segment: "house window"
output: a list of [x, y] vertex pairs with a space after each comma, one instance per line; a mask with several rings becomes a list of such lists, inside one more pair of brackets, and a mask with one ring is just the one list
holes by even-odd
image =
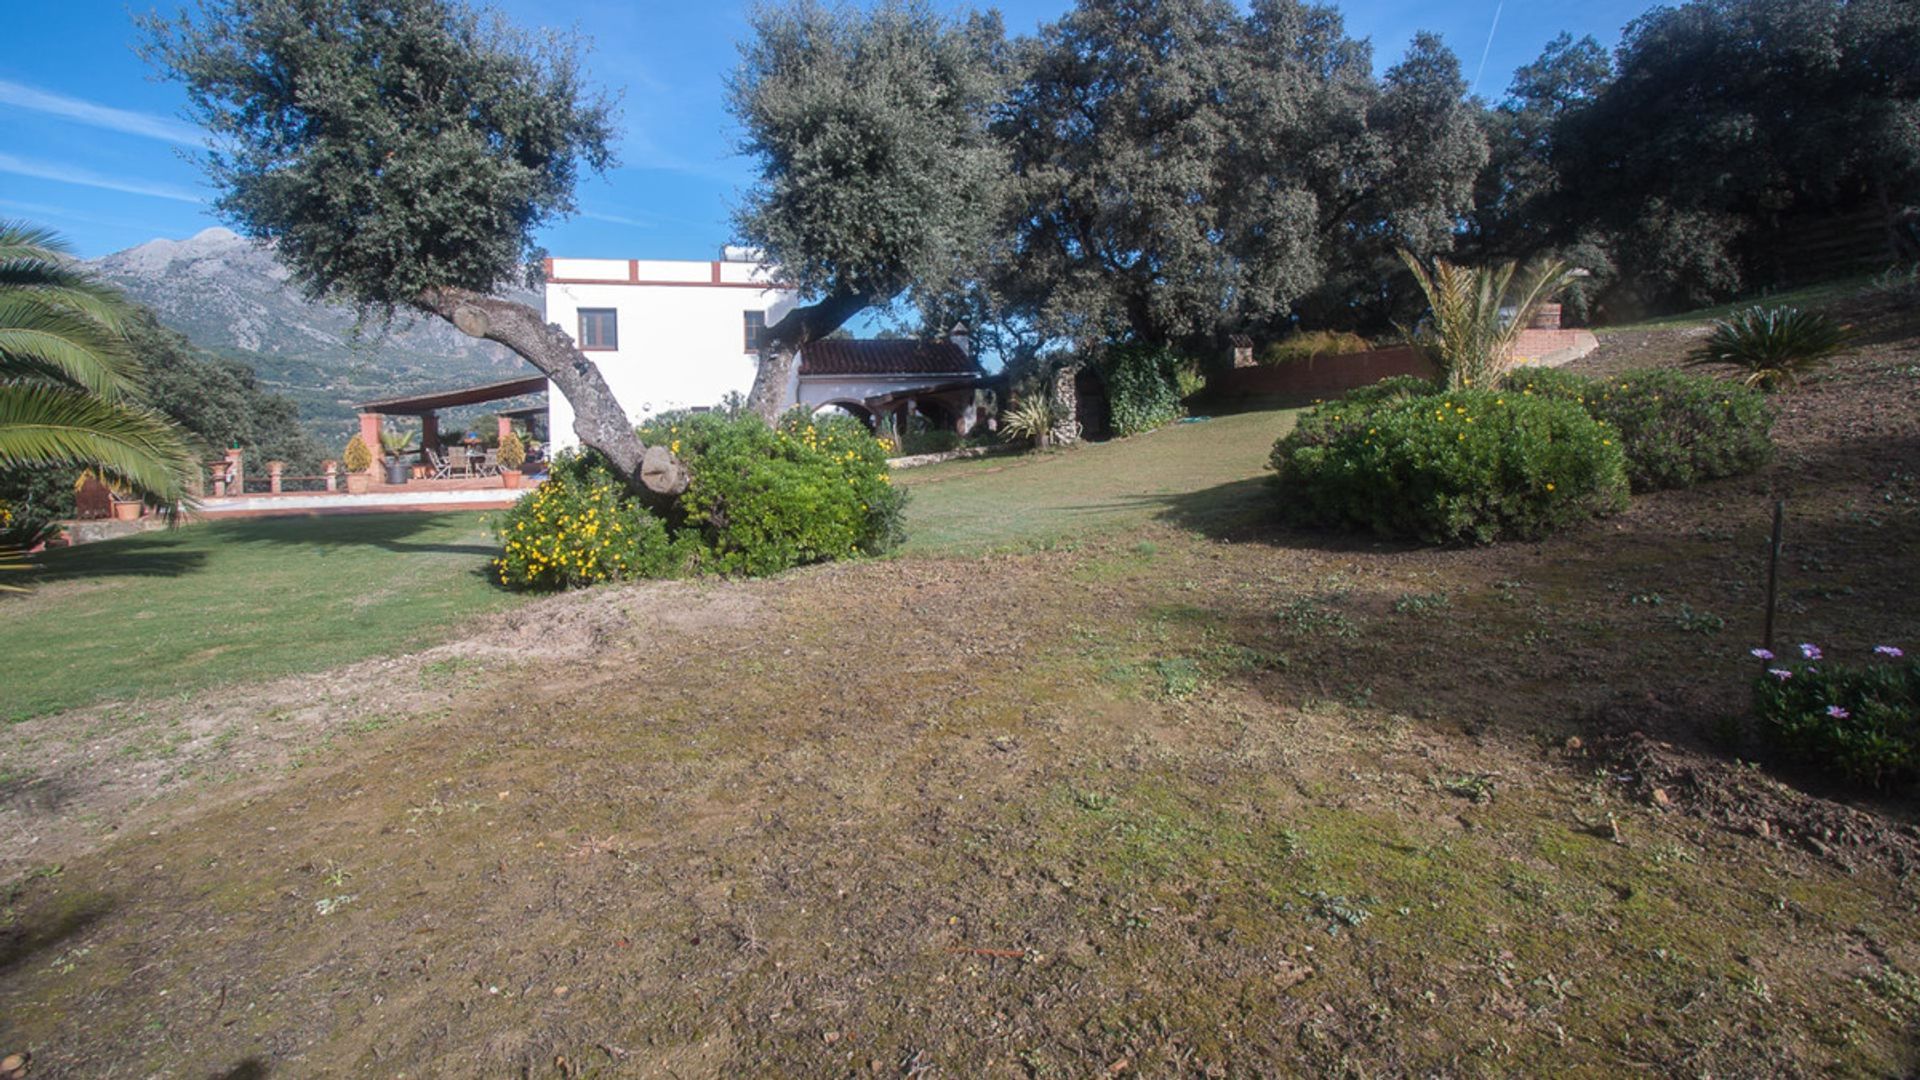
[[579, 344], [582, 351], [612, 351], [618, 349], [617, 332], [617, 312], [613, 309], [580, 309], [578, 313], [580, 326]]
[[760, 350], [766, 329], [766, 317], [764, 311], [747, 311], [743, 313], [744, 333], [744, 352], [757, 354]]

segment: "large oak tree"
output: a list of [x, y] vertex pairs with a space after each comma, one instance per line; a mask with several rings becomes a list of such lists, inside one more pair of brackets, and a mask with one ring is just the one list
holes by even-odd
[[608, 168], [613, 124], [610, 104], [584, 85], [576, 42], [560, 35], [532, 36], [452, 0], [203, 0], [196, 12], [146, 19], [148, 59], [186, 88], [195, 114], [213, 136], [203, 164], [220, 191], [216, 209], [251, 237], [269, 242], [308, 295], [353, 303], [368, 311], [416, 310], [447, 319], [466, 333], [504, 344], [548, 376], [576, 408], [575, 430], [637, 494], [659, 503], [684, 490], [687, 474], [665, 447], [645, 447], [597, 368], [565, 333], [532, 308], [494, 295], [538, 262], [537, 229], [574, 209], [573, 190], [581, 171]]
[[988, 133], [989, 112], [1001, 92], [1005, 38], [997, 15], [948, 19], [918, 0], [888, 0], [870, 11], [801, 2], [756, 8], [728, 100], [745, 133], [742, 149], [758, 163], [760, 176], [734, 218], [739, 239], [761, 250], [784, 284], [794, 286], [808, 299], [768, 329], [749, 406], [769, 420], [791, 404], [788, 395], [798, 351], [866, 309], [910, 301], [925, 309], [976, 272], [988, 248], [1004, 170], [1004, 153]]

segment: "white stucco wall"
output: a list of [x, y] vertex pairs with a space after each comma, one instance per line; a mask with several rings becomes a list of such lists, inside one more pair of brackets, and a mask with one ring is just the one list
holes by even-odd
[[[792, 292], [767, 287], [765, 270], [753, 264], [736, 262], [580, 259], [554, 259], [549, 262], [545, 295], [546, 317], [578, 340], [580, 308], [608, 308], [617, 311], [618, 350], [587, 353], [598, 365], [617, 399], [636, 422], [664, 410], [716, 405], [730, 392], [746, 393], [752, 385], [758, 358], [743, 349], [743, 312], [764, 311], [768, 325], [777, 322], [795, 303]], [[549, 385], [549, 432], [555, 450], [577, 445], [571, 403]]]

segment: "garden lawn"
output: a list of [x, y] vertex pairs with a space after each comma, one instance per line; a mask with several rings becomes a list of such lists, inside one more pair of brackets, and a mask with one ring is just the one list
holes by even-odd
[[1002, 549], [1045, 548], [1068, 539], [1127, 529], [1155, 519], [1174, 519], [1203, 529], [1260, 515], [1266, 506], [1261, 485], [1272, 443], [1292, 428], [1297, 410], [1246, 413], [1172, 425], [1146, 435], [1030, 456], [969, 459], [901, 472], [896, 479], [913, 493], [907, 509], [907, 554], [971, 554]]
[[298, 517], [206, 523], [46, 553], [26, 595], [0, 595], [0, 718], [11, 721], [103, 700], [141, 698], [330, 668], [378, 654], [411, 652], [467, 630], [474, 615], [515, 601], [484, 578], [485, 561], [494, 551], [487, 514], [465, 513]]

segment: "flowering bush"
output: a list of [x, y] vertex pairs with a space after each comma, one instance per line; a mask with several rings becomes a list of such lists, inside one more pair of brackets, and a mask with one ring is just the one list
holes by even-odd
[[549, 478], [508, 510], [499, 527], [502, 551], [492, 564], [499, 582], [513, 588], [552, 590], [622, 579], [676, 576], [690, 568], [697, 546], [692, 537], [675, 538], [664, 521], [633, 499], [595, 454], [566, 453], [553, 461]]
[[1613, 432], [1570, 402], [1484, 391], [1415, 394], [1405, 386], [1390, 395], [1366, 394], [1319, 406], [1302, 415], [1294, 431], [1276, 443], [1272, 456], [1283, 513], [1298, 520], [1438, 543], [1536, 536], [1625, 508], [1628, 496], [1624, 459]]
[[1629, 477], [1635, 491], [1674, 488], [1753, 471], [1770, 459], [1774, 448], [1769, 433], [1776, 415], [1762, 393], [1738, 384], [1671, 370], [1649, 369], [1606, 380], [1589, 379], [1554, 369], [1523, 369], [1507, 376], [1506, 388], [1523, 396], [1545, 396], [1575, 401], [1597, 419], [1611, 424], [1619, 433], [1628, 461]]
[[1762, 737], [1781, 757], [1868, 787], [1886, 787], [1920, 776], [1920, 661], [1906, 660], [1902, 650], [1889, 644], [1875, 647], [1867, 664], [1830, 663], [1816, 644], [1801, 644], [1792, 658], [1777, 657], [1763, 649], [1753, 651], [1768, 666], [1755, 680], [1755, 706]]
[[686, 462], [693, 480], [677, 506], [675, 527], [696, 531], [701, 541], [698, 569], [729, 574], [764, 575], [807, 563], [879, 553], [897, 544], [904, 536], [902, 521], [906, 492], [893, 488], [886, 462], [890, 448], [851, 417], [814, 418], [796, 410], [772, 429], [752, 416], [733, 418], [714, 413], [692, 414], [642, 427], [644, 441], [665, 443]]
[[905, 493], [892, 487], [886, 464], [887, 448], [854, 419], [790, 416], [772, 429], [754, 417], [711, 413], [668, 416], [640, 428], [645, 442], [665, 444], [684, 460], [693, 479], [669, 513], [655, 514], [631, 497], [594, 453], [563, 455], [553, 463], [550, 478], [508, 512], [500, 528], [504, 549], [494, 565], [501, 581], [508, 586], [553, 589], [632, 577], [661, 577], [700, 572], [761, 575], [808, 563], [882, 552], [901, 540]]

